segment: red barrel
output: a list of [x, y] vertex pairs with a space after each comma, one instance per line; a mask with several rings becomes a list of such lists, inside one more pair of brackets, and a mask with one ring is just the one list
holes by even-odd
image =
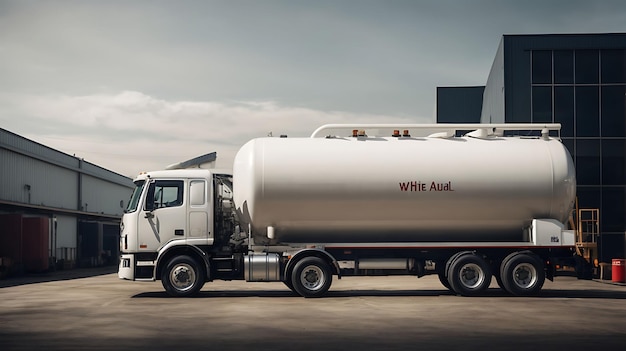
[[626, 282], [626, 259], [612, 259], [612, 282], [622, 282], [620, 283]]

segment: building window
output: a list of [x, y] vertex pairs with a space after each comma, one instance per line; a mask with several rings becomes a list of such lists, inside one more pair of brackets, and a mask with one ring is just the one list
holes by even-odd
[[576, 115], [576, 135], [579, 137], [600, 137], [599, 106], [599, 86], [577, 86], [575, 91], [576, 97], [575, 101], [576, 105], [575, 113]]
[[576, 84], [599, 84], [599, 65], [598, 50], [577, 50], [575, 53], [575, 80]]
[[622, 232], [625, 225], [625, 218], [624, 214], [626, 210], [624, 198], [626, 194], [626, 189], [623, 187], [603, 187], [601, 197], [602, 202], [601, 223], [601, 230], [604, 232]]
[[564, 137], [574, 137], [574, 88], [571, 86], [555, 86], [554, 91], [554, 121], [561, 124], [561, 135]]
[[620, 83], [626, 83], [626, 58], [623, 50], [601, 50], [601, 76], [603, 84]]
[[626, 139], [607, 139], [602, 141], [602, 185], [626, 185], [626, 171], [625, 173], [626, 166], [625, 162], [626, 150]]
[[577, 186], [577, 195], [579, 203], [582, 208], [601, 208], [601, 187]]
[[602, 137], [626, 137], [626, 86], [603, 86], [601, 89], [601, 104], [602, 126]]
[[574, 84], [574, 69], [573, 50], [555, 50], [554, 53], [554, 84]]
[[576, 159], [577, 181], [579, 185], [601, 185], [600, 173], [601, 159], [600, 139], [578, 139], [576, 142]]
[[552, 84], [552, 51], [532, 51], [532, 84]]
[[553, 121], [552, 116], [552, 88], [549, 86], [536, 86], [532, 88], [532, 123], [550, 123]]

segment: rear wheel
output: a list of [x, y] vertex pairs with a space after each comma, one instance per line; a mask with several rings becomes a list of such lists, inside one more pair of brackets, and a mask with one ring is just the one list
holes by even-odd
[[501, 278], [504, 290], [512, 294], [518, 296], [524, 296], [535, 295], [540, 291], [545, 281], [545, 274], [544, 265], [541, 259], [532, 253], [518, 253], [508, 256], [503, 262], [501, 268]]
[[449, 280], [449, 276], [450, 268], [453, 262], [459, 257], [463, 255], [470, 255], [475, 254], [471, 251], [460, 251], [451, 256], [445, 263], [445, 265], [443, 265], [444, 269], [438, 273], [439, 279], [443, 286], [449, 290], [456, 293], [450, 284]]
[[179, 256], [171, 259], [166, 266], [162, 273], [161, 278], [162, 284], [168, 294], [172, 296], [179, 297], [191, 296], [196, 294], [201, 289], [204, 284], [204, 277], [202, 269], [196, 260], [188, 256]]
[[448, 282], [454, 292], [464, 296], [469, 296], [478, 295], [489, 287], [492, 276], [490, 268], [486, 261], [481, 257], [472, 253], [457, 256], [450, 265], [448, 271]]
[[296, 263], [291, 274], [291, 284], [297, 293], [304, 297], [319, 297], [324, 295], [330, 288], [332, 281], [332, 271], [328, 264], [320, 258], [316, 257], [306, 257]]

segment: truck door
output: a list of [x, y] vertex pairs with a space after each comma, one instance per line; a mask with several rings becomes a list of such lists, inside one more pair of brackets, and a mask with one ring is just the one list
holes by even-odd
[[184, 180], [157, 180], [151, 182], [149, 186], [144, 204], [143, 214], [139, 219], [138, 228], [139, 250], [153, 251], [157, 250], [166, 243], [177, 238], [183, 238], [187, 235], [186, 230], [186, 206], [184, 206]]
[[212, 212], [210, 209], [210, 203], [208, 200], [210, 198], [208, 191], [207, 181], [203, 179], [193, 179], [189, 181], [189, 207], [188, 211], [189, 215], [189, 231], [187, 239], [188, 244], [197, 245], [213, 245], [213, 234], [211, 233], [212, 229], [210, 225], [212, 222]]

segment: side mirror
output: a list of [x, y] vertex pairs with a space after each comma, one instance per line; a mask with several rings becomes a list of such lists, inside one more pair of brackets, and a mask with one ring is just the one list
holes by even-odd
[[155, 207], [154, 205], [154, 201], [147, 201], [145, 207], [145, 211], [151, 212], [154, 211]]
[[155, 193], [155, 183], [151, 182], [148, 189], [145, 199], [145, 203], [144, 210], [150, 212], [154, 211], [155, 207], [154, 199]]

